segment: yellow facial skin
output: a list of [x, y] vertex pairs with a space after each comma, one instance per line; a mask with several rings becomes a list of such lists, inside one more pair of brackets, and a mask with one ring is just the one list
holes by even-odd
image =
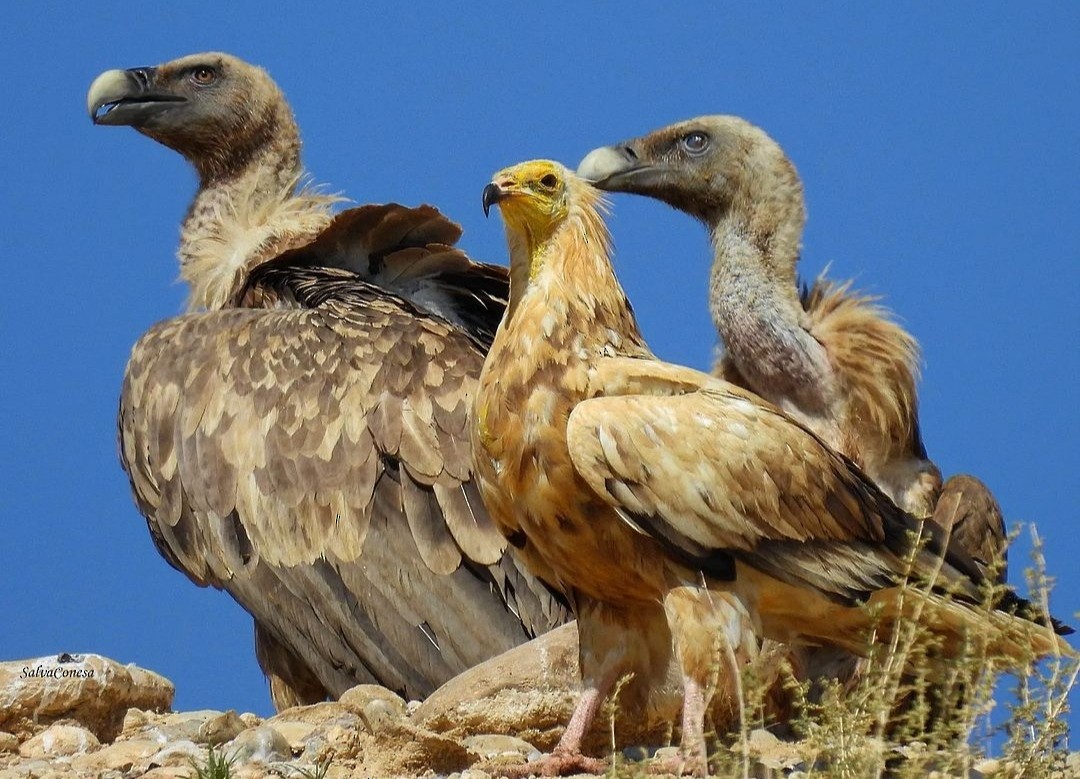
[[551, 236], [552, 230], [568, 216], [567, 170], [557, 162], [546, 160], [537, 160], [519, 164], [499, 171], [484, 191], [485, 209], [494, 204], [498, 205], [511, 240], [525, 239], [527, 254], [530, 258], [529, 279], [533, 280], [542, 262], [542, 253], [536, 250]]

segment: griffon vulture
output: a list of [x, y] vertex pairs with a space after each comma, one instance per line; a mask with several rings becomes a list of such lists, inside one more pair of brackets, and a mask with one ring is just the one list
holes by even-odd
[[[736, 662], [756, 648], [741, 645], [746, 620], [763, 636], [787, 643], [820, 643], [863, 654], [874, 631], [886, 643], [897, 620], [923, 607], [934, 614], [925, 624], [953, 652], [969, 630], [984, 635], [992, 653], [1006, 663], [1025, 663], [1032, 655], [1071, 651], [1053, 629], [1005, 611], [984, 612], [975, 606], [984, 575], [968, 555], [946, 545], [940, 528], [927, 522], [923, 546], [914, 544], [922, 523], [896, 506], [872, 481], [816, 434], [760, 396], [719, 378], [657, 360], [646, 345], [611, 266], [600, 193], [556, 162], [536, 161], [501, 170], [484, 190], [484, 207], [497, 204], [505, 221], [511, 268], [510, 300], [481, 374], [474, 415], [473, 450], [479, 489], [497, 524], [533, 567], [570, 594], [578, 620], [584, 692], [556, 752], [524, 771], [601, 767], [580, 754], [581, 737], [616, 681], [628, 671], [647, 681], [673, 647], [684, 683], [683, 750], [699, 771], [704, 769], [703, 712], [715, 688], [717, 657]], [[922, 599], [899, 594], [912, 566], [918, 578], [935, 582]], [[1034, 610], [1010, 592], [1001, 603], [1026, 616]], [[940, 597], [940, 587], [956, 593], [953, 599]]]
[[799, 294], [796, 271], [805, 216], [802, 186], [793, 164], [767, 133], [736, 116], [707, 116], [667, 126], [646, 136], [589, 152], [577, 171], [603, 190], [649, 195], [697, 218], [708, 227], [714, 252], [709, 291], [710, 309], [725, 350], [713, 373], [757, 393], [812, 429], [835, 450], [853, 459], [902, 509], [921, 517], [933, 515], [940, 525], [950, 529], [983, 566], [993, 566], [1004, 580], [1006, 534], [1000, 510], [988, 489], [972, 476], [953, 477], [942, 490], [940, 471], [926, 456], [919, 428], [917, 395], [918, 345], [873, 299], [850, 290], [850, 286], [820, 279]]
[[221, 53], [191, 55], [156, 67], [107, 71], [94, 80], [87, 100], [96, 124], [127, 125], [182, 154], [197, 170], [200, 186], [182, 226], [179, 259], [195, 312], [159, 323], [136, 343], [127, 367], [120, 401], [119, 432], [122, 462], [155, 544], [165, 559], [199, 585], [226, 589], [255, 619], [256, 652], [278, 708], [321, 700], [362, 682], [376, 682], [416, 699], [453, 676], [568, 619], [568, 609], [514, 559], [481, 503], [472, 474], [466, 417], [486, 349], [506, 303], [506, 270], [473, 262], [455, 245], [461, 230], [432, 207], [366, 206], [330, 216], [333, 198], [302, 188], [299, 131], [283, 94], [263, 70]]

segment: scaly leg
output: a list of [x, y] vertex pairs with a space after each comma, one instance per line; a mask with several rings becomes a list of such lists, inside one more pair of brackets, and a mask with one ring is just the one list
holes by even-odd
[[705, 694], [700, 684], [690, 676], [684, 676], [684, 703], [682, 715], [682, 727], [681, 750], [684, 762], [683, 771], [688, 770], [696, 776], [704, 776], [707, 772], [707, 755], [704, 731], [704, 720], [706, 704]]
[[560, 776], [579, 773], [601, 774], [607, 770], [607, 764], [599, 759], [585, 756], [581, 752], [581, 744], [603, 701], [613, 685], [613, 679], [608, 678], [586, 689], [579, 699], [566, 730], [551, 754], [521, 765], [498, 768], [497, 775], [515, 779], [530, 776]]

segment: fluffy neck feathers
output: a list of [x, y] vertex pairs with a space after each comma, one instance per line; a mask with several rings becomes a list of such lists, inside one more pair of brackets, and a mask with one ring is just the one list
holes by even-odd
[[190, 285], [189, 310], [220, 308], [226, 306], [250, 269], [313, 237], [330, 222], [332, 205], [340, 199], [301, 186], [300, 142], [297, 125], [283, 101], [257, 125], [249, 140], [223, 151], [184, 152], [200, 174], [200, 187], [183, 223], [178, 253], [181, 277]]

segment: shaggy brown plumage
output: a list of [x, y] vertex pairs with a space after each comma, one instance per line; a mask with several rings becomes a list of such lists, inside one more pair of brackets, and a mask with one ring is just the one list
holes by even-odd
[[458, 673], [568, 619], [560, 599], [516, 562], [482, 505], [472, 479], [467, 417], [482, 361], [506, 302], [506, 269], [474, 263], [455, 245], [461, 230], [432, 207], [366, 206], [330, 216], [331, 198], [302, 188], [299, 133], [284, 97], [264, 71], [225, 54], [192, 55], [154, 68], [106, 72], [90, 87], [89, 110], [99, 124], [127, 124], [184, 155], [199, 172], [200, 187], [181, 229], [180, 263], [197, 311], [158, 324], [136, 343], [124, 377], [119, 424], [122, 461], [155, 543], [167, 560], [197, 583], [225, 589], [255, 618], [256, 652], [278, 708], [334, 697], [359, 682], [375, 682], [417, 699]]

